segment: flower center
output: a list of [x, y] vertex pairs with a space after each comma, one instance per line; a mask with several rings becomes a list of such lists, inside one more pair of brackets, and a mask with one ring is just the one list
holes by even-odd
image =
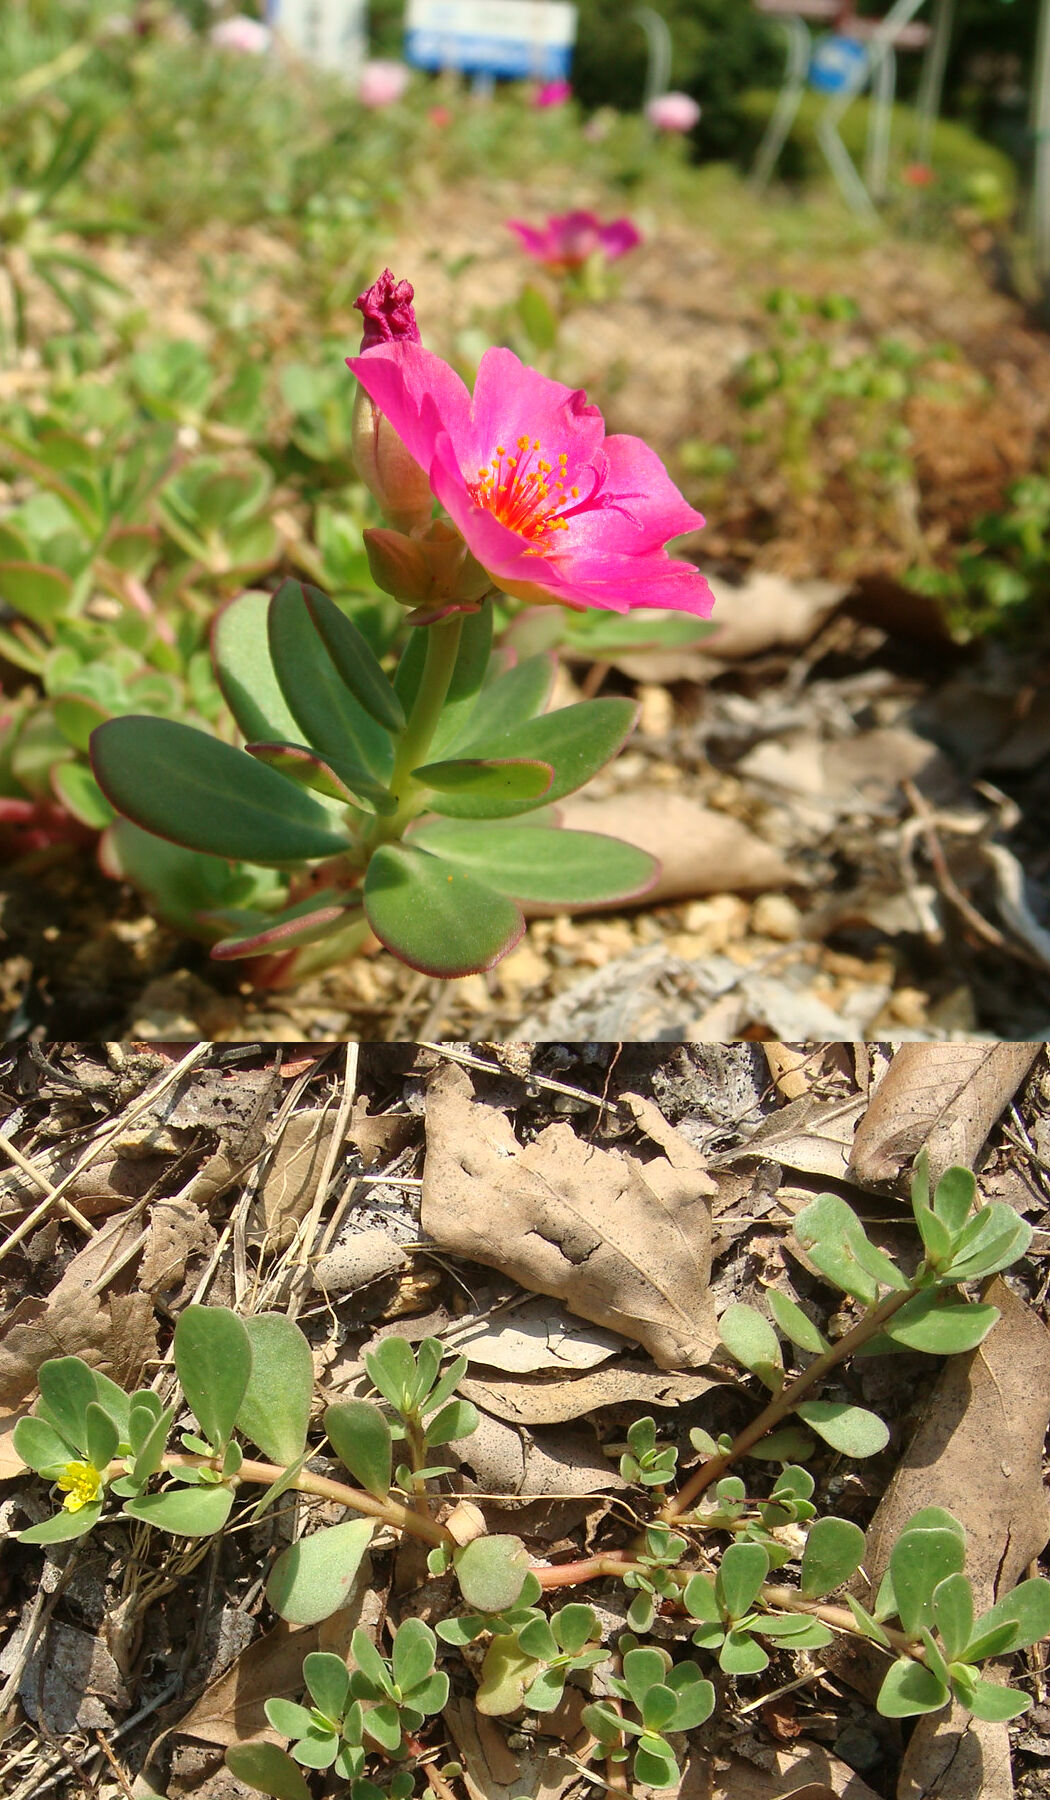
[[101, 1474], [91, 1463], [75, 1461], [66, 1465], [64, 1471], [57, 1484], [59, 1489], [67, 1494], [62, 1507], [71, 1512], [79, 1511], [98, 1497], [101, 1486]]
[[562, 513], [580, 498], [578, 486], [566, 487], [567, 454], [557, 456], [557, 467], [541, 456], [541, 441], [524, 435], [517, 439], [516, 454], [510, 455], [503, 446], [498, 446], [490, 462], [478, 470], [476, 481], [468, 487], [472, 499], [507, 527], [533, 543], [548, 540], [554, 533], [568, 530], [568, 523]]

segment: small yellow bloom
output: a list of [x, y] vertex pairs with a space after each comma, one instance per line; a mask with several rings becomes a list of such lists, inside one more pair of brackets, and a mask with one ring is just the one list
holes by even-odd
[[66, 1465], [64, 1472], [57, 1484], [59, 1489], [67, 1494], [62, 1506], [71, 1512], [76, 1512], [99, 1497], [102, 1481], [100, 1472], [90, 1463], [75, 1461]]

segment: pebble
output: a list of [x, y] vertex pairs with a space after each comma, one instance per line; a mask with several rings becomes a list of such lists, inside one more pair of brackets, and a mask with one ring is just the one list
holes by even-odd
[[798, 906], [787, 896], [776, 893], [768, 893], [759, 896], [752, 905], [750, 917], [750, 928], [755, 934], [781, 942], [791, 942], [802, 935], [802, 915]]

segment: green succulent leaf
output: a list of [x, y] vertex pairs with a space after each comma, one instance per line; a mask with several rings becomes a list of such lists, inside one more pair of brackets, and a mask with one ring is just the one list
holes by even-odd
[[63, 1510], [17, 1534], [19, 1543], [48, 1544], [69, 1541], [87, 1534], [97, 1522], [101, 1514], [103, 1503], [101, 1499], [86, 1504], [75, 1512]]
[[835, 1401], [800, 1401], [794, 1409], [799, 1417], [840, 1453], [859, 1458], [874, 1455], [884, 1449], [889, 1440], [889, 1429], [881, 1419], [866, 1409]]
[[950, 1700], [949, 1688], [923, 1664], [908, 1657], [901, 1657], [891, 1666], [884, 1680], [877, 1699], [877, 1711], [885, 1717], [908, 1717], [937, 1710]]
[[428, 1446], [436, 1446], [455, 1441], [470, 1435], [478, 1429], [479, 1417], [477, 1409], [471, 1402], [464, 1400], [452, 1400], [435, 1414], [428, 1422], [426, 1428], [426, 1441]]
[[977, 1718], [992, 1722], [1002, 1722], [1019, 1716], [1029, 1710], [1032, 1704], [1030, 1699], [1008, 1687], [980, 1679], [964, 1685], [953, 1679], [951, 1686], [956, 1698]]
[[638, 1782], [658, 1790], [676, 1785], [679, 1779], [678, 1765], [670, 1746], [665, 1745], [658, 1750], [653, 1742], [644, 1742], [639, 1744], [634, 1756], [634, 1773]]
[[[1033, 1577], [1021, 1583], [1002, 1600], [986, 1611], [977, 1621], [965, 1651], [965, 1660], [976, 1662], [991, 1654], [999, 1654], [1024, 1648], [1050, 1636], [1050, 1582], [1041, 1577]], [[991, 1650], [984, 1647], [992, 1634], [1007, 1625], [1013, 1628], [1009, 1638]]]
[[769, 1433], [749, 1448], [747, 1455], [755, 1459], [786, 1462], [808, 1458], [812, 1453], [814, 1446], [812, 1438], [798, 1427], [790, 1425]]
[[267, 618], [270, 653], [280, 689], [298, 726], [295, 736], [302, 734], [352, 790], [378, 798], [393, 768], [393, 752], [390, 734], [372, 717], [347, 686], [315, 623], [300, 583], [288, 578], [271, 598]]
[[852, 1595], [846, 1594], [845, 1599], [862, 1635], [886, 1649], [891, 1649], [891, 1640], [876, 1619]]
[[656, 863], [647, 853], [607, 836], [530, 824], [504, 826], [497, 832], [488, 826], [443, 819], [428, 822], [413, 832], [411, 842], [471, 873], [495, 891], [521, 901], [539, 901], [554, 905], [570, 905], [632, 897], [645, 891], [656, 877]]
[[529, 1555], [521, 1539], [509, 1534], [493, 1534], [476, 1539], [454, 1552], [453, 1562], [461, 1592], [468, 1606], [480, 1612], [501, 1613], [519, 1599], [528, 1569]]
[[381, 726], [393, 734], [402, 731], [405, 725], [404, 709], [367, 640], [341, 609], [316, 587], [303, 582], [302, 591], [308, 613], [340, 677], [359, 704]]
[[303, 1660], [303, 1674], [307, 1687], [316, 1706], [328, 1719], [341, 1720], [349, 1697], [349, 1672], [341, 1657], [331, 1652], [309, 1652]]
[[212, 655], [220, 688], [247, 742], [274, 741], [296, 742], [301, 734], [299, 726], [284, 697], [273, 666], [267, 632], [269, 593], [251, 590], [221, 608], [212, 625]]
[[523, 915], [513, 902], [448, 861], [407, 844], [381, 846], [371, 858], [364, 885], [364, 905], [370, 926], [383, 944], [412, 968], [449, 979], [490, 968], [518, 942], [524, 931]]
[[412, 770], [413, 778], [440, 794], [463, 795], [479, 800], [493, 800], [498, 803], [535, 800], [547, 793], [553, 779], [553, 769], [549, 763], [521, 758], [505, 759], [470, 758], [429, 763]]
[[13, 1431], [13, 1446], [16, 1453], [29, 1468], [43, 1474], [74, 1459], [79, 1447], [39, 1416], [31, 1415], [18, 1421]]
[[233, 1744], [226, 1749], [224, 1759], [228, 1767], [238, 1780], [275, 1800], [311, 1800], [310, 1792], [299, 1768], [287, 1753], [271, 1742]]
[[598, 1619], [593, 1607], [587, 1604], [574, 1602], [567, 1605], [554, 1615], [551, 1621], [554, 1636], [563, 1651], [571, 1655], [578, 1655], [590, 1640], [598, 1636]]
[[898, 1616], [905, 1631], [914, 1638], [922, 1627], [934, 1626], [933, 1595], [938, 1583], [947, 1577], [962, 1572], [966, 1550], [952, 1531], [934, 1527], [928, 1529], [909, 1527], [902, 1532], [892, 1551], [889, 1565]]
[[558, 1706], [564, 1693], [566, 1674], [565, 1667], [543, 1669], [524, 1691], [524, 1703], [531, 1710], [538, 1713], [552, 1712]]
[[189, 1305], [180, 1316], [175, 1329], [173, 1349], [175, 1365], [183, 1393], [209, 1444], [218, 1451], [225, 1446], [234, 1428], [249, 1385], [252, 1363], [251, 1341], [245, 1324], [226, 1308]]
[[965, 1574], [959, 1572], [946, 1577], [935, 1587], [932, 1597], [932, 1609], [934, 1620], [949, 1662], [962, 1658], [973, 1633], [974, 1603], [972, 1587]]
[[214, 1486], [173, 1487], [161, 1492], [127, 1500], [124, 1507], [125, 1515], [154, 1526], [173, 1535], [193, 1538], [213, 1535], [225, 1525], [232, 1507], [233, 1493], [227, 1486]]
[[874, 1303], [880, 1286], [894, 1290], [907, 1286], [904, 1277], [893, 1262], [871, 1244], [856, 1213], [844, 1200], [832, 1194], [822, 1194], [800, 1211], [796, 1219], [795, 1234], [801, 1248], [815, 1267], [836, 1285], [868, 1306]]
[[477, 1710], [485, 1716], [494, 1716], [515, 1712], [523, 1703], [526, 1690], [539, 1673], [539, 1664], [522, 1651], [513, 1635], [500, 1633], [492, 1638], [484, 1656], [476, 1701]]
[[335, 1403], [326, 1409], [324, 1421], [326, 1432], [336, 1454], [354, 1478], [368, 1492], [384, 1500], [389, 1493], [392, 1473], [392, 1440], [389, 1425], [376, 1405], [363, 1399]]
[[291, 1624], [310, 1625], [328, 1617], [345, 1605], [356, 1583], [376, 1523], [370, 1517], [350, 1520], [322, 1530], [289, 1546], [276, 1560], [266, 1586], [267, 1597], [277, 1613]]
[[810, 1600], [820, 1598], [830, 1593], [850, 1577], [860, 1565], [865, 1551], [865, 1536], [862, 1530], [850, 1521], [829, 1516], [817, 1520], [809, 1529], [801, 1565], [800, 1592], [803, 1598]]
[[313, 1363], [309, 1345], [301, 1329], [286, 1314], [262, 1313], [249, 1316], [244, 1322], [251, 1353], [251, 1368], [248, 1383], [236, 1416], [236, 1426], [271, 1461], [285, 1466], [296, 1461], [305, 1450], [313, 1390]]
[[[471, 730], [468, 742], [456, 746], [460, 754], [492, 759], [515, 758], [536, 759], [552, 764], [555, 774], [545, 798], [550, 803], [578, 789], [617, 753], [635, 722], [638, 707], [631, 700], [610, 698], [580, 703], [485, 736], [484, 742]], [[504, 802], [495, 813], [497, 802], [466, 795], [447, 794], [434, 801], [434, 811], [458, 818], [478, 818], [515, 815], [530, 810], [535, 801]]]
[[766, 1290], [765, 1299], [775, 1322], [784, 1336], [797, 1346], [807, 1351], [819, 1354], [828, 1348], [827, 1341], [801, 1307], [777, 1289], [772, 1287]]
[[973, 1349], [981, 1342], [999, 1318], [999, 1310], [991, 1305], [947, 1299], [942, 1290], [933, 1288], [925, 1290], [906, 1302], [888, 1322], [879, 1337], [892, 1344], [936, 1355], [949, 1355]]
[[81, 1452], [86, 1450], [86, 1421], [88, 1405], [97, 1401], [98, 1392], [95, 1374], [79, 1357], [68, 1356], [45, 1361], [39, 1368], [37, 1377], [41, 1398], [41, 1416]]
[[754, 1374], [771, 1390], [778, 1392], [783, 1382], [783, 1364], [779, 1340], [767, 1320], [754, 1308], [745, 1304], [731, 1304], [719, 1319], [720, 1340], [737, 1362]]
[[768, 1667], [769, 1657], [748, 1631], [735, 1629], [727, 1633], [718, 1657], [719, 1664], [725, 1673], [735, 1675], [756, 1673]]
[[282, 1697], [276, 1697], [266, 1700], [264, 1709], [267, 1720], [276, 1731], [289, 1738], [299, 1738], [316, 1728], [316, 1721], [313, 1714], [308, 1708]]
[[738, 1542], [731, 1545], [724, 1553], [715, 1583], [716, 1594], [725, 1616], [734, 1621], [742, 1619], [750, 1609], [769, 1573], [769, 1560], [766, 1550], [759, 1544]]
[[403, 1413], [411, 1407], [417, 1380], [417, 1361], [406, 1339], [394, 1336], [383, 1340], [372, 1351], [364, 1353], [363, 1361], [370, 1380], [382, 1396], [396, 1411]]
[[400, 1625], [395, 1635], [392, 1653], [392, 1668], [394, 1681], [401, 1689], [403, 1694], [429, 1680], [434, 1668], [436, 1653], [436, 1636], [423, 1621], [417, 1618], [409, 1618]]
[[87, 1460], [97, 1469], [104, 1470], [116, 1453], [119, 1439], [118, 1428], [111, 1415], [93, 1400], [88, 1406], [85, 1417], [85, 1429]]
[[944, 1171], [936, 1186], [932, 1203], [933, 1210], [954, 1238], [963, 1230], [970, 1216], [976, 1192], [976, 1182], [972, 1171], [966, 1167], [954, 1166]]
[[142, 715], [128, 715], [105, 722], [92, 735], [91, 751], [95, 775], [109, 802], [121, 813], [147, 831], [196, 851], [270, 866], [331, 856], [347, 850], [347, 836], [333, 829], [327, 811], [301, 789], [246, 753], [181, 722]]
[[1032, 1240], [1032, 1227], [1005, 1203], [996, 1202], [981, 1210], [964, 1228], [955, 1240], [951, 1262], [941, 1270], [942, 1277], [958, 1281], [968, 1281], [986, 1277], [1010, 1265], [1026, 1252]]

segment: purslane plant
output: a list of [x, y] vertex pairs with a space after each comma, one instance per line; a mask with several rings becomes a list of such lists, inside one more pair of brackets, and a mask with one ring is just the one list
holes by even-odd
[[[278, 1800], [309, 1800], [304, 1770], [334, 1768], [354, 1800], [409, 1800], [432, 1718], [445, 1707], [451, 1679], [471, 1679], [479, 1713], [553, 1713], [568, 1682], [592, 1695], [582, 1712], [592, 1754], [656, 1789], [677, 1783], [684, 1734], [714, 1712], [713, 1663], [730, 1679], [762, 1673], [773, 1655], [822, 1649], [838, 1631], [866, 1637], [891, 1658], [877, 1701], [884, 1716], [909, 1717], [956, 1701], [984, 1720], [1011, 1719], [1030, 1704], [1016, 1690], [982, 1678], [982, 1664], [1050, 1636], [1050, 1581], [1029, 1578], [978, 1617], [965, 1565], [965, 1529], [949, 1511], [930, 1505], [906, 1521], [870, 1606], [838, 1590], [862, 1567], [866, 1537], [853, 1520], [816, 1514], [814, 1476], [791, 1458], [813, 1452], [813, 1439], [780, 1420], [792, 1412], [844, 1454], [872, 1455], [887, 1439], [876, 1416], [836, 1401], [801, 1400], [850, 1354], [908, 1348], [943, 1354], [976, 1347], [996, 1324], [997, 1309], [959, 1294], [959, 1285], [1006, 1267], [1027, 1249], [1031, 1228], [999, 1202], [973, 1211], [974, 1176], [951, 1168], [932, 1192], [921, 1164], [911, 1194], [924, 1259], [909, 1278], [871, 1242], [846, 1202], [824, 1194], [798, 1217], [797, 1241], [814, 1268], [858, 1303], [858, 1323], [832, 1349], [795, 1303], [769, 1296], [779, 1331], [814, 1361], [789, 1382], [780, 1339], [757, 1310], [731, 1307], [722, 1318], [724, 1348], [776, 1396], [736, 1439], [690, 1435], [707, 1460], [671, 1495], [675, 1447], [660, 1444], [652, 1418], [635, 1421], [621, 1465], [641, 1513], [648, 1496], [660, 1505], [635, 1542], [567, 1564], [531, 1563], [526, 1543], [511, 1533], [484, 1533], [462, 1543], [439, 1515], [444, 1446], [469, 1438], [479, 1416], [455, 1391], [467, 1365], [432, 1338], [414, 1346], [391, 1335], [364, 1358], [377, 1398], [334, 1402], [323, 1415], [329, 1450], [360, 1485], [357, 1489], [308, 1466], [313, 1370], [308, 1340], [289, 1318], [262, 1314], [243, 1321], [222, 1307], [191, 1306], [179, 1317], [172, 1350], [180, 1392], [166, 1407], [153, 1390], [125, 1391], [72, 1355], [42, 1364], [37, 1409], [15, 1427], [15, 1451], [63, 1496], [58, 1510], [20, 1534], [22, 1543], [59, 1544], [104, 1524], [111, 1495], [123, 1515], [179, 1537], [205, 1537], [223, 1529], [245, 1484], [262, 1487], [254, 1518], [290, 1488], [344, 1505], [349, 1517], [297, 1540], [276, 1558], [265, 1588], [272, 1609], [292, 1625], [315, 1625], [353, 1599], [378, 1526], [428, 1543], [430, 1575], [452, 1583], [434, 1627], [408, 1617], [393, 1632], [389, 1656], [358, 1628], [346, 1662], [328, 1651], [305, 1657], [301, 1701], [286, 1693], [267, 1702], [266, 1719], [291, 1748], [259, 1741], [231, 1747], [226, 1760], [241, 1780]], [[631, 1593], [625, 1631], [608, 1635], [589, 1603], [549, 1606], [559, 1589], [613, 1578]], [[781, 1467], [764, 1499], [726, 1467], [761, 1453]], [[660, 1610], [661, 1644], [643, 1644]]]
[[542, 652], [515, 664], [491, 645], [496, 598], [621, 614], [641, 607], [706, 617], [713, 599], [697, 568], [667, 555], [667, 541], [703, 523], [639, 439], [606, 434], [601, 412], [582, 395], [526, 367], [507, 349], [485, 353], [472, 396], [453, 370], [421, 344], [409, 286], [386, 273], [358, 302], [366, 321], [361, 353], [348, 361], [361, 386], [352, 427], [357, 470], [384, 510], [388, 526], [363, 533], [375, 583], [406, 607], [413, 630], [393, 677], [342, 608], [312, 585], [288, 579], [275, 594], [245, 593], [216, 616], [212, 647], [217, 679], [244, 741], [241, 748], [175, 719], [132, 715], [107, 720], [91, 734], [93, 770], [109, 804], [138, 831], [122, 847], [131, 868], [144, 865], [143, 834], [156, 843], [154, 890], [202, 881], [195, 859], [232, 859], [279, 874], [244, 904], [215, 908], [205, 920], [218, 959], [269, 957], [284, 980], [353, 953], [370, 934], [412, 967], [447, 978], [490, 967], [520, 939], [524, 903], [569, 906], [640, 896], [657, 876], [652, 857], [613, 838], [559, 829], [551, 805], [583, 785], [617, 753], [635, 721], [636, 707], [626, 699], [604, 698], [546, 711], [554, 669]]

